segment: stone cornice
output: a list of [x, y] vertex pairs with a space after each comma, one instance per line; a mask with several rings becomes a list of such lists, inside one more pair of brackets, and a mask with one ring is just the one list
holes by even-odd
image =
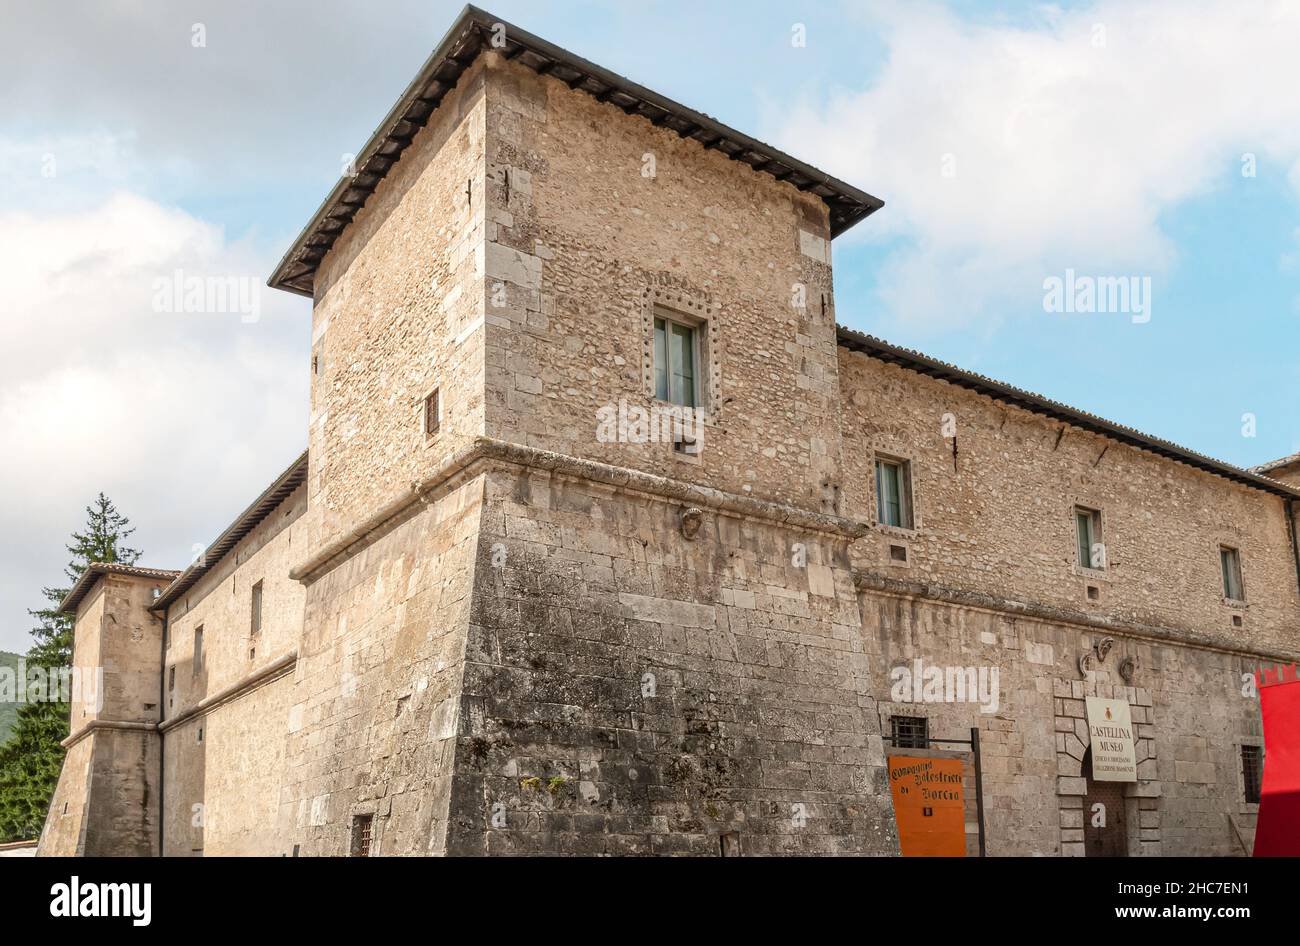
[[849, 540], [859, 538], [871, 529], [867, 523], [729, 492], [677, 479], [481, 436], [445, 460], [436, 471], [384, 506], [366, 520], [294, 568], [289, 576], [307, 585], [407, 519], [438, 492], [446, 490], [483, 470], [506, 466], [542, 471], [734, 516], [765, 521], [796, 529], [823, 533]]
[[108, 730], [153, 733], [163, 733], [188, 720], [205, 714], [240, 697], [246, 693], [291, 671], [296, 664], [298, 652], [294, 651], [281, 657], [172, 718], [159, 722], [145, 722], [110, 720], [92, 720], [75, 733], [64, 739], [61, 744], [65, 749], [70, 748], [95, 731]]
[[867, 572], [856, 572], [855, 585], [859, 591], [907, 599], [923, 599], [1006, 616], [1020, 617], [1052, 624], [1066, 624], [1094, 631], [1103, 631], [1149, 642], [1191, 646], [1259, 661], [1289, 663], [1300, 660], [1300, 652], [1250, 647], [1224, 636], [1207, 632], [1147, 624], [1107, 617], [1038, 602], [1017, 600], [930, 583], [910, 581]]
[[152, 733], [157, 731], [157, 724], [153, 722], [146, 722], [100, 719], [90, 721], [75, 733], [71, 734], [59, 743], [67, 750], [89, 735], [96, 731], [103, 730], [146, 732]]
[[164, 733], [189, 720], [204, 715], [221, 706], [231, 702], [248, 692], [281, 677], [295, 668], [298, 653], [294, 651], [283, 656], [176, 715], [157, 724], [155, 728]]

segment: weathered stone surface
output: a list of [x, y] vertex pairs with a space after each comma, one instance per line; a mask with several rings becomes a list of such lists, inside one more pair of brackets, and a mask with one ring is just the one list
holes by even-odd
[[[470, 66], [323, 259], [314, 285], [309, 478], [167, 611], [167, 648], [138, 583], [107, 581], [78, 611], [76, 663], [104, 669], [111, 705], [140, 729], [96, 729], [70, 746], [42, 852], [154, 852], [173, 854], [348, 854], [361, 824], [374, 854], [719, 854], [724, 834], [746, 854], [891, 854], [899, 850], [886, 775], [894, 717], [923, 717], [931, 739], [979, 739], [988, 853], [1085, 855], [1090, 832], [1088, 696], [1127, 701], [1136, 731], [1139, 780], [1124, 789], [1129, 853], [1238, 855], [1255, 819], [1238, 780], [1241, 746], [1261, 744], [1258, 708], [1242, 679], [1262, 658], [1300, 651], [1295, 566], [1281, 498], [854, 352], [837, 343], [827, 208], [817, 197], [490, 51]], [[663, 441], [601, 436], [601, 410], [654, 409], [653, 319], [664, 312], [697, 328], [700, 405], [708, 414], [695, 454]], [[878, 526], [877, 454], [908, 463], [911, 527]], [[1081, 570], [1075, 561], [1074, 505], [1102, 510], [1107, 568]], [[1218, 545], [1240, 548], [1249, 605], [1223, 602]], [[263, 581], [263, 631], [249, 634], [250, 588]], [[117, 606], [140, 640], [106, 619]], [[204, 664], [193, 665], [197, 627], [204, 627]], [[439, 392], [433, 426], [424, 405]]]

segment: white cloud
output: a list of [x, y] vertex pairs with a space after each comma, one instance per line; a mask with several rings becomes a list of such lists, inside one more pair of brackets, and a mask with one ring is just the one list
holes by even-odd
[[[777, 137], [792, 153], [814, 155], [830, 171], [883, 197], [887, 207], [848, 239], [899, 239], [901, 248], [881, 271], [881, 290], [893, 317], [943, 326], [985, 317], [1000, 304], [1040, 297], [1042, 280], [1065, 269], [1120, 275], [1159, 275], [1176, 263], [1176, 252], [1161, 228], [1161, 215], [1182, 201], [1232, 183], [1245, 153], [1256, 154], [1259, 175], [1281, 175], [1300, 191], [1300, 8], [1296, 3], [1172, 2], [1103, 2], [1090, 9], [1065, 12], [1044, 6], [1034, 24], [976, 23], [931, 5], [880, 4], [867, 17], [888, 43], [888, 60], [869, 87], [787, 112]], [[944, 177], [945, 159], [956, 175]]]
[[63, 134], [38, 137], [0, 137], [0, 198], [8, 208], [38, 206], [47, 210], [80, 208], [92, 195], [101, 198], [107, 188], [128, 186], [132, 173], [139, 170], [133, 135], [93, 131], [80, 134]]
[[[153, 306], [155, 283], [180, 271], [188, 277], [255, 280], [260, 287], [272, 263], [245, 244], [227, 242], [220, 230], [184, 212], [121, 193], [90, 212], [57, 216], [0, 214], [0, 436], [8, 461], [0, 466], [0, 527], [11, 550], [0, 584], [0, 612], [9, 620], [37, 604], [40, 586], [58, 583], [66, 557], [61, 545], [70, 530], [81, 525], [81, 508], [102, 488], [133, 521], [148, 564], [182, 568], [194, 543], [206, 543], [302, 449], [306, 435], [308, 314], [306, 301], [262, 288], [259, 321], [245, 323], [238, 312], [157, 312]], [[26, 649], [25, 627], [0, 626], [0, 649]]]

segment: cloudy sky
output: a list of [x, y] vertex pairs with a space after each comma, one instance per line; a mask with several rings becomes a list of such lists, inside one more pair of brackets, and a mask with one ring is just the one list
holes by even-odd
[[[838, 316], [842, 322], [1246, 466], [1300, 449], [1300, 4], [1292, 2], [902, 3], [553, 3], [500, 1], [493, 13], [792, 153], [885, 199], [886, 208], [835, 244]], [[2, 0], [0, 42], [0, 477], [0, 649], [23, 650], [41, 585], [61, 582], [65, 539], [101, 489], [134, 521], [147, 564], [180, 568], [304, 448], [310, 303], [266, 289], [233, 314], [185, 313], [159, 295], [158, 280], [179, 272], [233, 279], [246, 293], [263, 280], [461, 8], [434, 0], [95, 0], [42, 3]], [[1150, 315], [1044, 312], [1044, 280], [1067, 273], [1150, 279]]]

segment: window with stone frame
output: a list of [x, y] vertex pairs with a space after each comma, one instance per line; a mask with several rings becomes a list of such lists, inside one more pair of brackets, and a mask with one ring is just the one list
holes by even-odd
[[1245, 600], [1241, 568], [1240, 553], [1238, 549], [1227, 546], [1220, 546], [1221, 569], [1223, 584], [1223, 595], [1226, 599], [1239, 602]]
[[877, 456], [875, 463], [875, 478], [877, 505], [877, 521], [882, 525], [899, 528], [910, 529], [914, 527], [911, 481], [911, 465], [909, 461], [893, 457]]
[[722, 351], [722, 313], [719, 307], [705, 296], [680, 289], [661, 286], [646, 286], [640, 305], [643, 392], [661, 408], [665, 405], [687, 412], [701, 422], [720, 423]]
[[1095, 570], [1104, 570], [1106, 566], [1105, 548], [1102, 536], [1102, 516], [1101, 511], [1082, 506], [1076, 506], [1074, 512], [1077, 546], [1077, 560], [1080, 567]]

